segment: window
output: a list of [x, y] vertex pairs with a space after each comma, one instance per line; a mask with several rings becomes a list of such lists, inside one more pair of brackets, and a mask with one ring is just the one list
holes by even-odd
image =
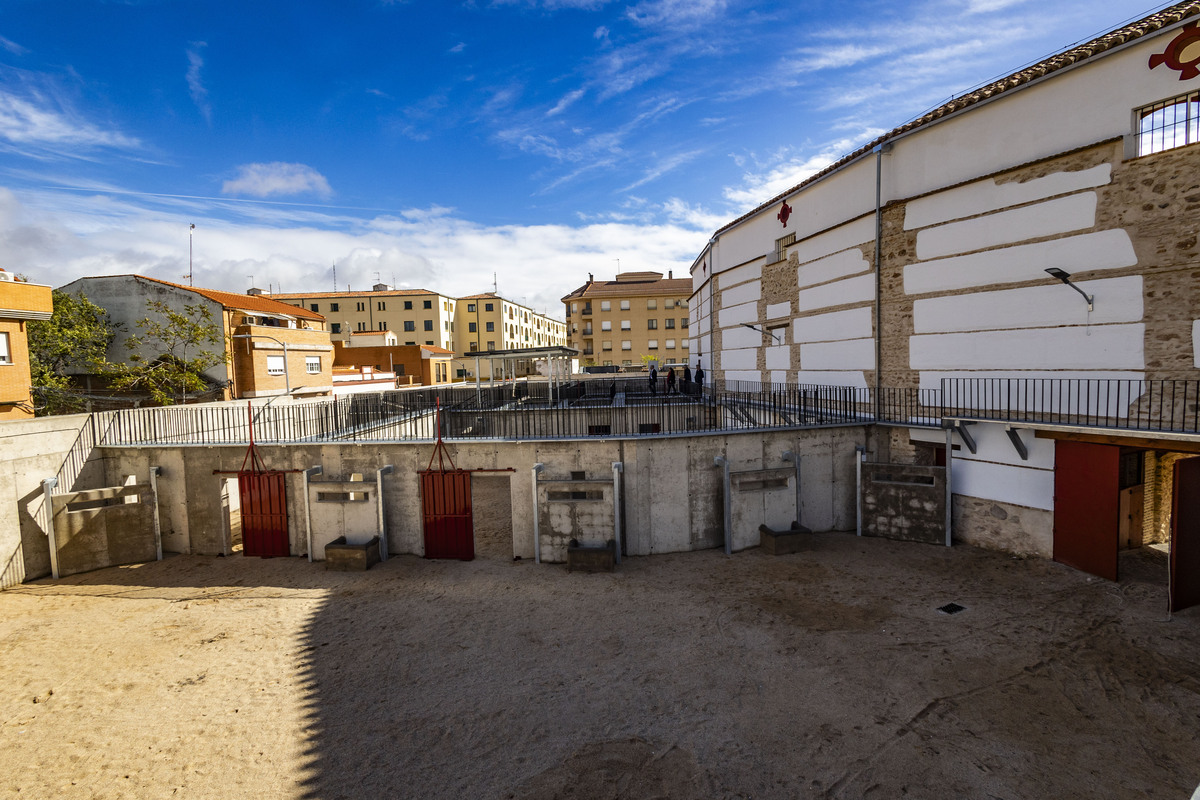
[[468, 325], [470, 333], [477, 333], [477, 324], [474, 322], [469, 322]]
[[9, 334], [6, 332], [0, 332], [0, 364], [13, 364], [9, 341]]
[[[493, 308], [493, 304], [491, 303], [486, 303], [485, 306], [485, 311], [490, 312], [494, 310]], [[574, 308], [575, 304], [573, 304]]]
[[431, 340], [427, 340], [423, 343], [426, 345], [430, 345], [430, 346], [434, 345], [434, 342]]
[[632, 349], [632, 344], [631, 340], [623, 340], [621, 344], [621, 348], [624, 352]]
[[382, 321], [381, 320], [378, 324], [378, 330], [382, 331], [387, 330], [387, 326], [386, 322]]
[[415, 322], [411, 320], [407, 320], [403, 322], [403, 330], [406, 332], [411, 332], [415, 331]]
[[608, 351], [612, 350], [612, 344], [611, 340], [602, 340], [602, 350]]
[[424, 320], [424, 331], [431, 331], [434, 329], [432, 320]]
[[[415, 346], [415, 341], [406, 341], [405, 344], [407, 346]], [[402, 366], [398, 374], [404, 374]]]
[[600, 311], [611, 311], [611, 301], [604, 300], [600, 302]]
[[341, 333], [341, 323], [331, 323], [331, 333], [336, 334]]
[[443, 327], [444, 331], [450, 331], [451, 329], [451, 325], [449, 321], [444, 321], [443, 323]]
[[686, 339], [682, 339], [681, 342], [683, 349], [688, 349], [689, 347], [689, 341], [691, 340]]
[[310, 305], [310, 310], [316, 313], [319, 313], [319, 305], [314, 303]]
[[630, 300], [620, 300], [620, 310], [630, 310]]
[[321, 371], [321, 360], [319, 356], [306, 356], [306, 372], [309, 374], [319, 374]]
[[687, 306], [687, 300], [685, 299], [678, 299], [677, 302], [678, 307], [682, 308], [686, 308]]
[[669, 298], [669, 299], [664, 300], [664, 309], [669, 309], [674, 307], [677, 301], [674, 299]]
[[404, 309], [407, 310], [412, 310], [413, 306], [412, 301], [404, 301]]
[[378, 301], [377, 304], [377, 310], [386, 310], [386, 303], [383, 301]]
[[368, 323], [362, 322], [357, 322], [356, 330], [361, 332], [366, 330], [366, 324]]
[[470, 312], [475, 312], [476, 310], [476, 304], [472, 303], [469, 303], [467, 307], [467, 311]]
[[688, 318], [680, 318], [680, 327], [684, 329], [688, 329]]
[[477, 351], [478, 347], [478, 346], [476, 342], [473, 342], [469, 343], [469, 350], [473, 352]]
[[648, 349], [653, 350], [658, 350], [658, 339], [648, 339]]
[[648, 299], [645, 307], [649, 310], [653, 310], [657, 309], [657, 299]]
[[364, 302], [360, 302], [356, 303], [356, 310], [361, 312], [366, 310]]
[[1135, 110], [1136, 123], [1137, 155], [1142, 156], [1200, 142], [1200, 92], [1193, 91], [1189, 93]]
[[283, 375], [285, 372], [285, 361], [283, 355], [268, 355], [266, 361], [268, 375]]
[[426, 309], [432, 309], [432, 301], [430, 300], [426, 300], [424, 301], [423, 302], [423, 308]]
[[337, 303], [331, 303], [330, 306], [330, 311], [333, 312], [338, 312], [339, 310], [339, 304]]
[[622, 362], [622, 366], [631, 366], [632, 363], [631, 360], [623, 360]]
[[647, 322], [647, 330], [657, 330], [657, 319], [649, 319]]
[[494, 340], [491, 340], [487, 341], [487, 346], [488, 350], [493, 351], [495, 350], [495, 344]]
[[676, 345], [676, 340], [672, 339], [666, 339], [665, 342], [665, 349], [675, 349]]
[[612, 331], [612, 324], [610, 320], [602, 320], [601, 323], [601, 331]]
[[485, 322], [485, 328], [487, 332], [494, 332], [494, 322]]
[[621, 330], [631, 330], [631, 320], [621, 320], [620, 327]]

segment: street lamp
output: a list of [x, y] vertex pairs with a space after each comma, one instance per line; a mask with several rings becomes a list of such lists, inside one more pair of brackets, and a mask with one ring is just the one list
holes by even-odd
[[290, 382], [288, 368], [288, 356], [286, 343], [274, 337], [262, 334], [239, 334], [233, 336], [234, 339], [246, 339], [251, 340], [256, 337], [260, 338], [269, 339], [277, 343], [282, 347], [284, 360], [283, 364], [284, 368], [285, 390], [286, 394], [291, 395]]
[[1087, 302], [1089, 312], [1093, 311], [1094, 295], [1089, 295], [1081, 288], [1072, 282], [1070, 274], [1059, 268], [1045, 268], [1046, 273], [1059, 280], [1066, 285], [1072, 288], [1083, 296]]

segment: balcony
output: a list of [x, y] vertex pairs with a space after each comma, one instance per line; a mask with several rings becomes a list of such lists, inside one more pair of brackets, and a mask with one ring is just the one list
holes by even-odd
[[583, 308], [581, 312], [582, 315], [592, 315], [592, 307], [590, 304], [586, 304]]

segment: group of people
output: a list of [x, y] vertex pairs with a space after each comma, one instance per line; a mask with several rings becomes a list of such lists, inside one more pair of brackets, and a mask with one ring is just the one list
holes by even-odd
[[[694, 383], [696, 387], [680, 389], [677, 384], [675, 369], [671, 367], [667, 368], [665, 380], [665, 394], [682, 393], [698, 393], [703, 389], [704, 371], [698, 361], [694, 376], [689, 366], [684, 364], [682, 379], [684, 385]], [[651, 364], [648, 377], [649, 390], [652, 396], [657, 394], [658, 372], [656, 365]]]

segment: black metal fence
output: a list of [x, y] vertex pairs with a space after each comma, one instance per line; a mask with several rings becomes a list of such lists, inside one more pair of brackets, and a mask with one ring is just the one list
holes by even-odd
[[943, 379], [942, 384], [942, 415], [961, 418], [1034, 424], [1079, 426], [1121, 430], [1182, 433], [1200, 433], [1200, 381], [1189, 380], [1065, 379]]
[[554, 384], [518, 381], [485, 387], [463, 385], [349, 395], [343, 398], [250, 406], [237, 403], [120, 410], [94, 415], [95, 441], [101, 445], [174, 444], [241, 444], [253, 438], [259, 442], [379, 442], [432, 441], [440, 433], [446, 439], [546, 439], [657, 435], [878, 423], [939, 428], [944, 417], [1038, 424], [1188, 433], [1200, 433], [1200, 382], [1057, 379], [944, 379], [940, 390], [884, 387], [878, 394], [861, 387], [771, 384], [721, 380], [707, 386], [681, 381], [669, 392], [662, 378], [652, 387], [646, 377], [602, 377]]

